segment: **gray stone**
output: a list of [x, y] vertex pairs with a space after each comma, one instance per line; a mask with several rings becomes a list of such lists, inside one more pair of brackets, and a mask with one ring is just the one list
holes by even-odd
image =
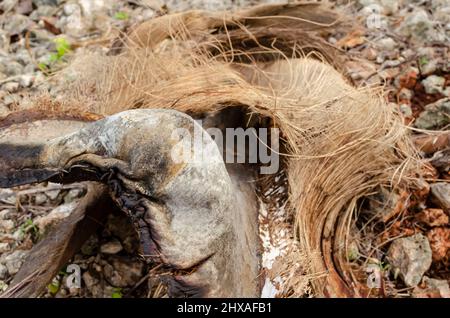
[[442, 127], [450, 123], [450, 98], [444, 98], [434, 103], [430, 104], [426, 106], [424, 111], [418, 117], [414, 124], [416, 128], [423, 129], [437, 129]]
[[3, 280], [7, 278], [8, 274], [8, 270], [6, 266], [2, 264], [0, 264], [0, 280]]
[[[53, 37], [54, 39], [54, 35], [46, 30], [40, 29], [36, 29], [31, 32], [32, 35], [36, 41], [50, 41]], [[35, 56], [39, 56], [38, 57], [43, 55], [43, 53], [48, 53], [47, 50], [47, 48], [43, 47], [38, 47], [34, 49]]]
[[84, 255], [89, 255], [87, 256], [93, 255], [96, 253], [98, 246], [98, 237], [94, 235], [93, 235], [85, 242], [81, 248], [81, 253]]
[[112, 285], [116, 287], [124, 287], [133, 286], [141, 279], [143, 274], [144, 264], [140, 261], [114, 256], [112, 259], [111, 265], [109, 264], [105, 265], [104, 270], [105, 277], [108, 282]]
[[22, 265], [25, 258], [28, 253], [27, 251], [21, 250], [17, 250], [5, 257], [5, 264], [8, 270], [9, 274], [13, 275], [17, 273]]
[[68, 290], [69, 293], [71, 297], [75, 297], [79, 296], [80, 288], [74, 287], [70, 287]]
[[427, 287], [436, 290], [438, 290], [441, 297], [446, 298], [450, 298], [450, 289], [448, 281], [444, 280], [434, 279], [426, 277], [424, 277], [424, 281], [427, 285]]
[[436, 53], [435, 49], [432, 47], [428, 46], [424, 46], [416, 49], [417, 56], [422, 57], [420, 56], [425, 56], [429, 58], [430, 57], [434, 56]]
[[75, 200], [81, 197], [83, 193], [83, 189], [77, 188], [76, 188], [69, 190], [69, 191], [64, 197], [64, 202], [67, 203], [73, 202]]
[[443, 77], [438, 76], [434, 75], [431, 75], [422, 81], [422, 83], [427, 94], [431, 94], [442, 93], [445, 82], [445, 78]]
[[3, 29], [11, 35], [16, 35], [20, 34], [31, 27], [33, 24], [32, 20], [27, 17], [27, 16], [19, 14], [14, 14], [6, 17]]
[[4, 209], [0, 211], [0, 220], [5, 220], [10, 219], [13, 213], [14, 212], [10, 209]]
[[431, 75], [437, 71], [438, 67], [436, 60], [432, 59], [427, 59], [429, 60], [425, 63], [419, 65], [420, 67], [420, 71], [423, 76], [426, 76]]
[[10, 38], [9, 34], [5, 31], [0, 29], [0, 48], [7, 50], [10, 44]]
[[443, 96], [444, 95], [448, 97], [450, 97], [450, 86], [449, 86], [445, 88], [443, 92]]
[[35, 7], [48, 6], [52, 6], [54, 7], [58, 5], [60, 3], [56, 0], [34, 0], [32, 2], [37, 6]]
[[45, 193], [50, 200], [55, 201], [58, 197], [60, 193], [60, 190], [58, 189], [53, 189], [55, 190], [50, 190]]
[[15, 226], [14, 221], [10, 220], [0, 220], [0, 229], [7, 231], [9, 231], [13, 230]]
[[100, 277], [96, 276], [98, 275], [93, 269], [90, 273], [90, 271], [83, 273], [82, 277], [87, 289], [90, 293], [91, 294], [90, 296], [94, 298], [102, 298], [109, 297], [106, 290], [107, 290], [109, 286], [104, 286], [106, 285], [104, 281], [105, 280], [100, 280]]
[[153, 9], [147, 8], [145, 9], [144, 9], [141, 15], [143, 21], [149, 20], [150, 19], [154, 17], [156, 13]]
[[379, 187], [377, 190], [377, 193], [369, 197], [369, 202], [368, 200], [370, 210], [374, 212], [379, 218], [386, 222], [392, 217], [392, 212], [396, 210], [399, 205], [403, 204], [402, 201], [404, 201], [398, 191], [391, 191], [383, 187]]
[[449, 183], [441, 182], [437, 182], [439, 183], [434, 183], [430, 186], [432, 198], [433, 202], [434, 202], [442, 208], [446, 210], [447, 212], [450, 211], [450, 185]]
[[8, 287], [8, 284], [1, 280], [0, 281], [0, 290], [1, 292], [5, 291]]
[[0, 243], [0, 253], [4, 253], [10, 250], [10, 248], [9, 243]]
[[386, 56], [384, 55], [378, 55], [376, 59], [374, 60], [379, 64], [383, 63], [386, 59]]
[[446, 24], [450, 23], [450, 6], [448, 6], [440, 9], [435, 12], [434, 13], [434, 18], [444, 24]]
[[414, 95], [414, 93], [413, 91], [406, 88], [402, 88], [399, 92], [398, 95], [399, 99], [404, 100], [411, 100]]
[[5, 106], [10, 106], [10, 105], [19, 103], [20, 99], [21, 99], [19, 95], [15, 94], [9, 94], [4, 97], [3, 102]]
[[423, 9], [416, 8], [415, 10], [407, 15], [403, 23], [400, 28], [400, 32], [406, 36], [410, 36], [417, 39], [426, 40], [427, 38], [427, 31], [432, 28], [432, 23], [426, 11]]
[[402, 113], [404, 117], [412, 117], [413, 115], [413, 113], [410, 105], [406, 104], [400, 104], [399, 108], [401, 113]]
[[34, 83], [34, 75], [31, 74], [34, 73], [37, 69], [36, 65], [34, 63], [30, 63], [26, 65], [24, 69], [24, 73], [32, 76], [33, 80]]
[[391, 38], [390, 37], [386, 37], [377, 41], [377, 43], [378, 47], [385, 50], [389, 50], [389, 51], [393, 50], [397, 47], [397, 43]]
[[12, 93], [17, 92], [17, 91], [19, 88], [19, 83], [14, 81], [10, 81], [2, 85], [2, 89], [10, 93]]
[[58, 20], [56, 26], [62, 30], [66, 35], [74, 37], [80, 37], [86, 34], [89, 28], [89, 26], [86, 22], [82, 16], [80, 8], [78, 11], [73, 14], [69, 16], [65, 16]]
[[107, 221], [106, 225], [106, 229], [114, 236], [120, 239], [122, 243], [124, 250], [128, 253], [134, 253], [139, 245], [139, 240], [137, 236], [136, 232], [131, 223], [130, 220], [123, 215], [110, 214]]
[[436, 9], [442, 9], [444, 7], [448, 6], [449, 4], [448, 0], [431, 0], [431, 8]]
[[2, 0], [0, 3], [0, 10], [4, 11], [2, 12], [7, 12], [11, 11], [17, 6], [18, 2], [18, 0]]
[[[0, 233], [0, 241], [5, 242], [10, 242], [15, 240], [14, 235], [9, 233]], [[3, 259], [1, 253], [0, 256], [0, 263], [3, 263]]]
[[[40, 6], [29, 15], [30, 19], [35, 20], [33, 21], [38, 21], [43, 17], [50, 17], [56, 12], [55, 7], [50, 6], [46, 5], [41, 5], [43, 6]], [[36, 31], [38, 31], [38, 30], [33, 30], [33, 34]], [[45, 30], [40, 30], [40, 31], [44, 31]]]
[[7, 61], [5, 68], [5, 72], [8, 76], [12, 76], [19, 75], [23, 73], [23, 67], [19, 62], [15, 61], [9, 61], [8, 63]]
[[46, 80], [45, 76], [42, 72], [39, 72], [35, 73], [34, 85], [37, 85], [45, 82]]
[[7, 204], [14, 205], [15, 205], [16, 201], [16, 194], [10, 189], [0, 189], [0, 201], [1, 201]]
[[82, 9], [84, 15], [88, 16], [92, 16], [93, 14], [101, 12], [105, 12], [106, 10], [112, 6], [113, 1], [99, 0], [94, 1], [90, 0], [78, 0], [79, 5]]
[[34, 196], [34, 203], [37, 205], [42, 205], [47, 202], [48, 199], [46, 195], [42, 193], [39, 193]]
[[412, 236], [397, 239], [392, 242], [387, 254], [387, 258], [394, 272], [398, 272], [400, 276], [408, 287], [416, 287], [420, 282], [424, 273], [428, 270], [432, 262], [432, 252], [427, 238], [421, 234], [416, 234]]
[[39, 227], [42, 232], [46, 232], [50, 228], [58, 223], [65, 218], [69, 216], [76, 207], [77, 202], [73, 202], [60, 205], [55, 208], [49, 213], [47, 215], [41, 216], [35, 219], [34, 223]]
[[21, 76], [19, 80], [19, 85], [24, 88], [26, 88], [30, 87], [33, 83], [33, 79], [34, 79], [33, 75], [29, 74], [25, 74]]
[[5, 105], [0, 103], [0, 117], [6, 116], [9, 112], [9, 108]]
[[102, 245], [101, 244], [100, 251], [101, 253], [108, 254], [116, 254], [120, 252], [123, 248], [121, 244], [118, 240], [113, 240], [111, 241], [106, 243]]
[[63, 6], [63, 11], [66, 16], [69, 16], [80, 10], [80, 6], [78, 4], [71, 2], [73, 3], [68, 3]]
[[427, 31], [427, 40], [431, 42], [441, 42], [448, 43], [450, 40], [449, 34], [445, 32], [442, 28], [434, 28]]
[[399, 6], [402, 4], [403, 0], [380, 0], [380, 4], [381, 4], [384, 10], [383, 10], [385, 14], [390, 15], [397, 13], [399, 9]]
[[29, 53], [26, 49], [20, 49], [22, 50], [18, 50], [15, 55], [15, 60], [21, 64], [22, 65], [26, 65], [33, 62], [31, 57]]
[[84, 283], [88, 289], [94, 288], [92, 287], [98, 283], [98, 279], [92, 276], [90, 272], [89, 271], [82, 273], [82, 278], [84, 282]]
[[411, 295], [416, 298], [440, 298], [438, 297], [446, 298], [450, 298], [450, 290], [449, 283], [445, 280], [434, 279], [424, 276], [423, 279], [423, 283], [425, 284], [425, 288], [415, 287]]
[[405, 58], [405, 59], [409, 59], [415, 56], [416, 54], [415, 50], [410, 49], [406, 49], [401, 52], [401, 56]]
[[358, 0], [358, 1], [360, 5], [365, 7], [369, 6], [373, 4], [377, 4], [380, 2], [376, 0]]

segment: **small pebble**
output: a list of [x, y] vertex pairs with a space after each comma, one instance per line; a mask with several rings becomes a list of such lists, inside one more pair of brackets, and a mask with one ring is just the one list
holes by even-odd
[[10, 220], [1, 220], [0, 223], [0, 229], [2, 229], [6, 231], [11, 231], [15, 226], [14, 221]]
[[10, 82], [6, 82], [8, 83], [3, 84], [2, 88], [6, 91], [10, 93], [12, 93], [16, 92], [19, 88], [19, 83], [12, 81]]
[[110, 254], [116, 254], [120, 252], [123, 248], [121, 244], [118, 240], [114, 240], [101, 245], [100, 249], [101, 253]]
[[3, 253], [9, 251], [10, 249], [9, 243], [0, 243], [0, 253]]
[[445, 81], [445, 78], [438, 76], [434, 75], [430, 75], [425, 79], [422, 82], [423, 85], [427, 94], [431, 94], [442, 93]]

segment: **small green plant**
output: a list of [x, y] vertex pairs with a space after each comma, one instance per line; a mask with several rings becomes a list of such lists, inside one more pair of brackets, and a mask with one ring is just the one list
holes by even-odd
[[39, 69], [44, 72], [45, 71], [49, 68], [48, 67], [46, 63], [42, 62], [38, 64]]
[[356, 261], [359, 257], [359, 255], [358, 250], [354, 249], [349, 249], [347, 255], [349, 261], [351, 262]]
[[34, 224], [32, 219], [27, 219], [19, 228], [19, 236], [22, 240], [24, 238], [26, 234], [30, 235], [33, 242], [37, 242], [39, 240], [40, 236], [40, 232], [38, 226]]
[[61, 37], [59, 37], [54, 40], [56, 51], [56, 53], [53, 53], [50, 58], [50, 60], [57, 61], [61, 60], [65, 55], [71, 51], [71, 47], [69, 43], [65, 38]]
[[48, 291], [53, 295], [54, 295], [59, 291], [60, 287], [60, 283], [58, 279], [56, 278], [54, 279], [53, 279], [51, 283], [48, 285], [47, 286]]
[[391, 266], [390, 264], [384, 262], [380, 262], [379, 265], [380, 269], [382, 272], [386, 272], [390, 270]]
[[122, 298], [123, 294], [122, 296], [122, 289], [120, 288], [114, 288], [112, 294], [111, 293], [111, 298]]
[[46, 63], [44, 62], [39, 63], [38, 66], [41, 71], [46, 72], [50, 71], [52, 67], [53, 67], [64, 60], [65, 56], [70, 52], [71, 52], [71, 47], [70, 43], [66, 39], [62, 37], [57, 38], [52, 41], [55, 43], [55, 48], [56, 52], [52, 53]]
[[360, 256], [359, 253], [358, 244], [357, 246], [356, 242], [351, 242], [348, 247], [347, 252], [347, 257], [350, 262], [356, 261], [359, 257]]
[[20, 226], [19, 230], [20, 228], [21, 233], [26, 234], [26, 233], [37, 234], [39, 231], [38, 227], [34, 224], [32, 219], [28, 219]]
[[129, 18], [129, 17], [128, 13], [120, 11], [115, 13], [114, 18], [118, 20], [128, 20]]
[[419, 65], [420, 67], [424, 66], [429, 63], [429, 61], [427, 57], [428, 56], [421, 56], [419, 59]]
[[58, 272], [59, 277], [60, 276], [63, 277], [68, 275], [67, 271], [66, 273], [66, 268], [62, 269]]
[[0, 292], [1, 292], [5, 291], [8, 287], [8, 286], [4, 281], [0, 281]]

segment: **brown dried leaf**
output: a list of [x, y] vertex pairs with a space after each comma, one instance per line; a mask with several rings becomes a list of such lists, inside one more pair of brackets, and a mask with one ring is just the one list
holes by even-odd
[[420, 166], [419, 175], [428, 180], [434, 180], [438, 179], [439, 175], [439, 172], [435, 169], [437, 168], [433, 167], [430, 163], [425, 163]]
[[54, 35], [58, 35], [61, 34], [61, 30], [55, 26], [55, 25], [50, 18], [43, 17], [41, 20], [42, 20], [44, 24], [44, 28], [48, 31], [54, 34]]
[[405, 211], [409, 204], [410, 193], [404, 190], [401, 190], [399, 194], [392, 197], [393, 208], [388, 212], [383, 215], [383, 220], [385, 223], [392, 219], [404, 211]]
[[449, 218], [443, 210], [441, 209], [427, 208], [429, 209], [425, 209], [416, 215], [416, 217], [419, 221], [424, 223], [432, 227], [447, 225], [449, 222]]
[[432, 251], [433, 260], [438, 262], [443, 261], [447, 263], [449, 259], [450, 239], [450, 228], [440, 227], [436, 227], [438, 228], [434, 228], [427, 233], [427, 236], [429, 240]]
[[419, 74], [418, 73], [416, 70], [411, 69], [406, 72], [402, 74], [398, 77], [399, 81], [399, 84], [400, 88], [404, 88], [413, 89], [415, 86], [416, 85]]
[[421, 179], [420, 179], [416, 181], [415, 188], [412, 192], [411, 201], [410, 199], [409, 207], [416, 206], [420, 205], [421, 203], [425, 203], [428, 197], [430, 190], [430, 185], [425, 180]]
[[446, 132], [436, 135], [428, 135], [424, 134], [418, 135], [413, 137], [413, 141], [418, 149], [426, 154], [431, 154], [443, 149], [444, 149], [450, 145], [450, 133]]
[[352, 32], [338, 41], [335, 46], [337, 46], [344, 49], [351, 48], [353, 48], [360, 45], [364, 43], [366, 39], [363, 35], [364, 34], [361, 30], [357, 30]]
[[402, 220], [398, 220], [400, 221], [397, 221], [390, 227], [388, 231], [384, 232], [380, 238], [380, 243], [383, 243], [394, 237], [406, 236], [410, 236], [415, 234], [415, 232], [411, 227], [410, 229], [410, 224], [405, 224], [408, 223]]

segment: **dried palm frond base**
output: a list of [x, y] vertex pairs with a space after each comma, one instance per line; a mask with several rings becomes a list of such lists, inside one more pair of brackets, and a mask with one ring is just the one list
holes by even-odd
[[37, 107], [60, 112], [88, 112], [105, 116], [132, 109], [155, 109], [168, 108], [183, 112], [214, 127], [275, 127], [280, 129], [281, 168], [276, 175], [258, 175], [255, 183], [259, 205], [260, 235], [263, 249], [261, 275], [254, 278], [262, 281], [262, 296], [301, 297], [306, 295], [340, 297], [367, 296], [367, 289], [348, 262], [349, 234], [361, 199], [374, 193], [380, 185], [396, 185], [410, 182], [407, 175], [418, 162], [406, 128], [398, 114], [386, 104], [379, 89], [353, 87], [339, 71], [345, 56], [322, 39], [333, 29], [347, 30], [345, 16], [317, 3], [297, 3], [286, 5], [266, 5], [232, 13], [193, 11], [155, 18], [134, 28], [126, 38], [119, 40], [108, 55], [96, 54], [77, 56], [68, 68], [58, 75], [61, 100], [49, 101], [43, 97], [35, 100]]

